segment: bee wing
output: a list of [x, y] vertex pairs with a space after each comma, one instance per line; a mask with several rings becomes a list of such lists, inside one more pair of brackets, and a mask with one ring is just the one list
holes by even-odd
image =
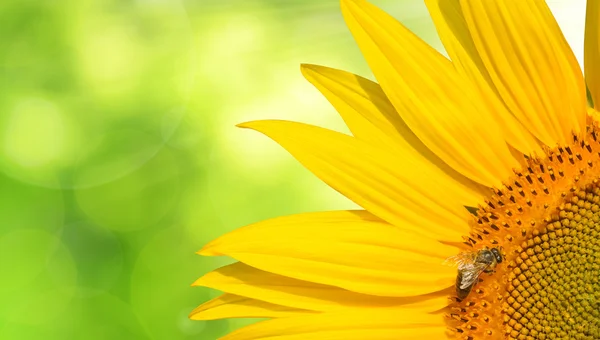
[[459, 264], [459, 269], [462, 273], [462, 278], [460, 284], [460, 289], [465, 289], [470, 286], [477, 282], [480, 275], [489, 265], [482, 263], [466, 263], [461, 266]]
[[458, 266], [459, 269], [464, 266], [473, 263], [476, 257], [476, 253], [470, 252], [462, 252], [454, 256], [452, 256], [446, 259], [443, 263], [447, 265]]

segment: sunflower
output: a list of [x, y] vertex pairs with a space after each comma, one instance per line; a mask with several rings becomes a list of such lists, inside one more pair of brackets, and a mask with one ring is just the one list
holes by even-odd
[[[352, 136], [300, 123], [285, 121], [255, 121], [239, 125], [262, 133], [273, 139], [327, 184], [361, 206], [364, 210], [308, 213], [272, 219], [241, 228], [209, 243], [198, 254], [209, 256], [229, 256], [240, 262], [212, 271], [193, 284], [221, 290], [224, 294], [196, 308], [189, 317], [199, 320], [246, 317], [267, 319], [228, 334], [226, 340], [362, 339], [600, 339], [600, 129], [593, 103], [600, 103], [600, 0], [588, 0], [585, 36], [585, 71], [590, 107], [586, 95], [586, 82], [575, 58], [544, 0], [425, 0], [449, 58], [442, 56], [382, 10], [363, 0], [341, 0], [342, 13], [378, 83], [346, 72], [321, 66], [302, 65], [303, 75], [332, 103], [352, 132]], [[501, 256], [495, 267], [489, 262], [461, 299], [455, 286], [468, 266], [449, 266], [447, 258], [472, 258], [493, 248]], [[468, 265], [482, 264], [474, 259]]]

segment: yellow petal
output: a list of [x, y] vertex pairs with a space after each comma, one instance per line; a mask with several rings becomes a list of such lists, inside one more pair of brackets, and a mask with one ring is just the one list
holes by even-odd
[[600, 124], [600, 112], [597, 111], [593, 108], [588, 108], [587, 113], [587, 125], [592, 124], [597, 123], [595, 124]]
[[460, 203], [470, 206], [478, 206], [489, 189], [467, 178], [449, 166], [424, 145], [403, 121], [378, 84], [360, 76], [348, 72], [321, 66], [304, 64], [302, 68], [302, 73], [330, 102], [340, 114], [354, 136], [360, 139], [388, 149], [400, 149], [405, 151], [412, 151], [416, 160], [423, 162], [431, 162], [445, 174], [461, 184], [464, 188], [465, 193], [471, 193], [469, 200]]
[[586, 16], [584, 57], [585, 79], [595, 107], [597, 110], [600, 106], [600, 36], [599, 32], [600, 28], [600, 1], [596, 0], [587, 0]]
[[536, 154], [542, 156], [543, 152], [539, 142], [516, 118], [508, 109], [499, 97], [492, 81], [476, 49], [469, 31], [460, 6], [460, 0], [426, 0], [426, 4], [436, 27], [441, 40], [454, 65], [461, 75], [473, 82], [485, 102], [488, 112], [494, 119], [495, 123], [499, 126], [506, 141], [515, 148], [521, 152], [528, 155]]
[[259, 269], [302, 280], [334, 286], [356, 292], [381, 296], [409, 296], [439, 291], [451, 285], [456, 275], [455, 269], [443, 264], [445, 259], [456, 253], [457, 249], [380, 221], [373, 221], [368, 213], [358, 213], [353, 216], [347, 212], [323, 214], [325, 213], [295, 215], [268, 220], [233, 231], [209, 243], [199, 253], [203, 255], [226, 255]]
[[289, 318], [277, 319], [265, 321], [248, 326], [226, 336], [221, 340], [253, 340], [257, 339], [266, 340], [348, 340], [420, 340], [429, 339], [433, 340], [446, 339], [447, 328], [444, 322], [443, 316], [412, 312], [408, 310], [397, 309], [393, 311], [382, 311], [362, 310], [345, 312], [317, 314]]
[[352, 309], [405, 307], [411, 309], [415, 312], [434, 311], [439, 310], [447, 305], [450, 292], [446, 290], [421, 296], [409, 297], [382, 297], [357, 293], [335, 287], [291, 278], [260, 270], [242, 263], [238, 262], [210, 272], [196, 281], [193, 285], [206, 287], [249, 298], [255, 301], [263, 301], [274, 305], [285, 306], [296, 309], [323, 312], [328, 312]]
[[232, 294], [224, 294], [199, 306], [190, 313], [190, 319], [197, 320], [212, 320], [230, 318], [273, 318], [297, 316], [311, 312], [306, 310], [273, 304], [266, 302]]
[[301, 68], [303, 76], [325, 96], [341, 115], [349, 129], [355, 137], [374, 144], [391, 144], [395, 142], [400, 143], [404, 146], [409, 147], [418, 143], [418, 139], [410, 130], [402, 120], [377, 83], [371, 81], [365, 78], [343, 71], [321, 66], [304, 64]]
[[456, 71], [451, 62], [421, 40], [397, 21], [376, 7], [362, 0], [342, 0], [342, 10], [345, 20], [375, 76], [388, 97], [404, 121], [426, 146], [453, 168], [468, 177], [486, 186], [500, 186], [502, 181], [513, 173], [512, 168], [520, 166], [510, 152], [501, 132], [494, 123], [476, 89]]
[[572, 134], [585, 132], [586, 96], [584, 81], [577, 61], [545, 2], [541, 0], [517, 1], [489, 1], [473, 0], [461, 2], [464, 16], [483, 64], [495, 86], [498, 93], [512, 113], [541, 141], [552, 147], [559, 143], [563, 144], [572, 141]]
[[412, 228], [417, 232], [440, 240], [459, 241], [468, 230], [465, 218], [468, 213], [459, 202], [466, 201], [459, 196], [465, 195], [463, 188], [447, 176], [441, 176], [436, 170], [432, 169], [433, 165], [415, 162], [414, 158], [397, 150], [386, 151], [352, 137], [336, 132], [300, 123], [284, 121], [256, 121], [239, 125], [264, 133], [280, 144], [308, 169], [333, 188], [375, 215], [397, 226], [411, 225], [420, 228]]

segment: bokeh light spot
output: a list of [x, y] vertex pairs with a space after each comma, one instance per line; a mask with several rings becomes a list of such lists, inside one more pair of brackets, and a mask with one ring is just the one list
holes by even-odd
[[121, 128], [115, 127], [108, 131], [103, 133], [99, 141], [94, 147], [93, 151], [89, 152], [86, 158], [80, 160], [74, 176], [74, 180], [72, 184], [73, 188], [86, 188], [108, 183], [116, 180], [132, 173], [142, 166], [155, 156], [158, 151], [163, 145], [163, 141], [152, 134], [147, 132], [129, 128]]
[[[215, 18], [214, 22], [207, 24], [199, 38], [198, 45], [203, 47], [204, 53], [198, 56], [202, 58], [201, 64], [203, 67], [201, 71], [210, 79], [230, 88], [234, 86], [233, 90], [239, 86], [254, 80], [248, 76], [250, 71], [238, 59], [244, 56], [261, 50], [266, 36], [265, 28], [270, 20], [264, 13], [256, 13], [252, 14], [240, 12], [231, 12]], [[215, 67], [215, 65], [222, 65], [227, 67]]]
[[121, 19], [106, 17], [93, 24], [103, 28], [88, 32], [78, 46], [80, 50], [81, 71], [89, 85], [93, 84], [97, 90], [107, 94], [120, 94], [131, 90], [136, 84], [135, 80], [139, 77], [141, 71], [140, 54], [141, 50], [135, 38], [136, 27], [122, 18]]
[[[76, 194], [77, 201], [84, 212], [93, 220], [100, 225], [110, 229], [122, 231], [130, 231], [150, 227], [168, 214], [173, 208], [180, 190], [179, 179], [179, 168], [172, 152], [164, 148], [133, 172], [109, 182], [90, 188], [78, 190]], [[84, 174], [81, 178], [85, 181], [87, 177]]]
[[66, 132], [68, 128], [64, 116], [57, 106], [46, 100], [38, 99], [25, 99], [16, 105], [6, 125], [4, 149], [8, 158], [19, 165], [26, 168], [34, 168], [48, 165], [59, 160], [65, 153], [67, 140]]

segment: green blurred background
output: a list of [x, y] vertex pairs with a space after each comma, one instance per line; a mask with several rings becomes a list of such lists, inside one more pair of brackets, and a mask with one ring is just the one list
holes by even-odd
[[[186, 317], [193, 308], [218, 293], [189, 286], [199, 275], [226, 263], [228, 259], [202, 258], [194, 254], [205, 242], [228, 231], [259, 220], [292, 213], [354, 207], [351, 203], [318, 181], [273, 142], [255, 132], [234, 128], [235, 123], [255, 119], [274, 118], [296, 120], [345, 131], [341, 120], [323, 98], [300, 76], [299, 63], [315, 63], [344, 69], [367, 76], [371, 75], [343, 22], [337, 0], [210, 0], [190, 1], [160, 0], [1, 0], [0, 13], [0, 339], [214, 339], [243, 324], [244, 320], [191, 321]], [[374, 1], [439, 49], [440, 45], [421, 0]]]

